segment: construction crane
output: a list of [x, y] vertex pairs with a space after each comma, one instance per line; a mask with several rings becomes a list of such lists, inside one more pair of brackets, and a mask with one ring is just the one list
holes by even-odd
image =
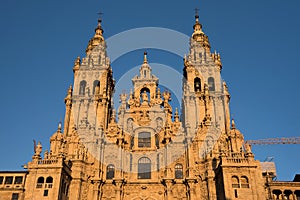
[[256, 145], [261, 145], [278, 144], [300, 144], [300, 137], [290, 137], [288, 138], [270, 138], [254, 140], [249, 140], [245, 141], [245, 144]]

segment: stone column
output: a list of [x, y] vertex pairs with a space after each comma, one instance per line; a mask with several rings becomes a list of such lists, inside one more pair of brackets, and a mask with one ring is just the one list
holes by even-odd
[[164, 182], [166, 187], [165, 196], [166, 194], [165, 199], [166, 200], [172, 200], [173, 199], [171, 195], [171, 193], [172, 189], [171, 189], [173, 182], [172, 184], [172, 179], [165, 179]]
[[93, 192], [93, 200], [97, 200], [101, 198], [97, 195], [101, 193], [99, 192], [100, 186], [100, 181], [99, 180], [95, 181], [94, 179], [95, 183], [94, 181]]
[[189, 179], [185, 180], [187, 181], [187, 187], [188, 191], [187, 191], [189, 195], [189, 200], [197, 200], [197, 198], [195, 188], [196, 180], [194, 179]]
[[121, 179], [117, 179], [116, 181], [115, 179], [116, 190], [115, 188], [116, 196], [116, 200], [122, 200], [122, 192], [123, 180]]
[[293, 200], [297, 200], [297, 198], [296, 194], [292, 193]]

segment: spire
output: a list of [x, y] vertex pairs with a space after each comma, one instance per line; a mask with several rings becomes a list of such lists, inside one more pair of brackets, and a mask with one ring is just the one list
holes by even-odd
[[144, 55], [144, 63], [147, 64], [148, 63], [147, 58], [147, 52], [145, 50]]
[[195, 32], [197, 29], [197, 31], [201, 31], [203, 34], [202, 30], [202, 26], [199, 22], [199, 17], [198, 13], [199, 9], [197, 7], [195, 10], [195, 25], [193, 27]]
[[86, 52], [88, 54], [92, 51], [94, 47], [98, 46], [100, 43], [104, 42], [103, 32], [104, 32], [101, 25], [102, 20], [99, 17], [97, 27], [95, 29], [95, 33], [93, 37], [94, 38], [91, 38], [89, 42], [87, 47]]
[[193, 27], [194, 31], [192, 38], [193, 37], [195, 36], [193, 35], [200, 34], [204, 34], [202, 30], [202, 24], [199, 23], [199, 19], [198, 10], [196, 7], [195, 11], [196, 9], [195, 18], [195, 23]]
[[97, 37], [101, 37], [101, 35], [103, 39], [103, 32], [104, 32], [101, 26], [101, 23], [102, 21], [99, 17], [97, 27], [95, 29], [95, 33], [94, 38]]
[[200, 43], [206, 50], [210, 51], [210, 44], [208, 39], [208, 35], [207, 37], [202, 30], [202, 25], [199, 21], [198, 9], [195, 9], [196, 13], [195, 14], [195, 23], [193, 27], [194, 31], [192, 35], [192, 37], [195, 41], [200, 42]]
[[143, 79], [149, 79], [151, 76], [151, 68], [149, 64], [148, 63], [147, 57], [147, 53], [145, 50], [144, 55], [144, 59], [143, 63], [140, 68], [140, 77]]

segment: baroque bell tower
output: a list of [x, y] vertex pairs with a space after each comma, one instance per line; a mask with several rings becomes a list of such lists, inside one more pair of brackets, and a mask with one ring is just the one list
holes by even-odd
[[108, 121], [112, 113], [111, 109], [112, 105], [112, 97], [114, 89], [114, 81], [112, 75], [112, 69], [110, 65], [110, 61], [106, 51], [106, 43], [103, 36], [103, 30], [101, 26], [101, 21], [99, 18], [98, 24], [95, 30], [95, 35], [90, 40], [86, 49], [86, 55], [82, 60], [78, 57], [75, 62], [73, 67], [74, 77], [74, 83], [72, 95], [72, 113], [66, 113], [65, 128], [69, 133], [73, 127], [83, 134], [93, 134], [88, 132], [88, 130], [94, 131], [98, 129], [103, 129], [104, 131], [107, 127]]
[[229, 103], [229, 96], [225, 82], [222, 81], [221, 74], [222, 64], [220, 58], [220, 54], [216, 53], [211, 53], [211, 47], [208, 38], [203, 31], [200, 23], [198, 13], [195, 17], [194, 31], [190, 39], [190, 52], [184, 59], [184, 65], [183, 102], [184, 122], [190, 126], [193, 131], [198, 128], [205, 120], [209, 119], [212, 125], [224, 132], [229, 130], [230, 118], [228, 103]]

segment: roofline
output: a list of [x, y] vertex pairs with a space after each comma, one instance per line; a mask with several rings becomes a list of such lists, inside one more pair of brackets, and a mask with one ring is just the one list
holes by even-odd
[[0, 175], [2, 173], [23, 173], [28, 174], [28, 171], [0, 171]]

